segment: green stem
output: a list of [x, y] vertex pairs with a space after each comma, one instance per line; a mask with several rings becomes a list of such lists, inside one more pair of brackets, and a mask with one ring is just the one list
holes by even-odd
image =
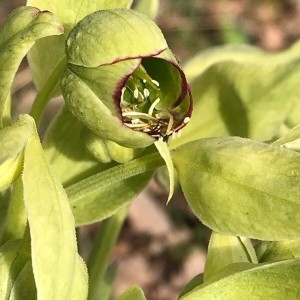
[[121, 209], [116, 213], [109, 218], [103, 221], [101, 224], [94, 242], [92, 251], [89, 258], [88, 262], [89, 278], [89, 300], [94, 300], [98, 299], [99, 287], [106, 271], [111, 254], [114, 247], [127, 214], [127, 207]]
[[59, 84], [61, 75], [66, 65], [66, 57], [63, 57], [57, 64], [50, 76], [42, 88], [38, 93], [33, 104], [31, 109], [30, 114], [35, 120], [35, 121], [38, 128], [41, 120], [42, 114], [48, 102], [53, 95], [57, 88]]
[[136, 159], [126, 163], [118, 165], [109, 169], [96, 174], [82, 180], [66, 188], [66, 192], [69, 198], [71, 205], [73, 205], [89, 194], [101, 188], [106, 185], [110, 184], [113, 178], [114, 182], [121, 181], [145, 172], [153, 170], [163, 165], [164, 165], [164, 161], [161, 157], [159, 153], [156, 152]]

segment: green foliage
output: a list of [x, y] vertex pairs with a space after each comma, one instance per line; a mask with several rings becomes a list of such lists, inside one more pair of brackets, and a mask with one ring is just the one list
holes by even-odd
[[5, 115], [3, 116], [5, 101], [7, 101], [10, 89], [14, 76], [21, 61], [36, 40], [46, 36], [62, 34], [63, 30], [62, 25], [56, 17], [48, 12], [40, 12], [37, 8], [29, 7], [22, 7], [13, 12], [0, 32], [0, 48], [1, 46], [0, 59], [1, 63], [0, 68], [0, 117], [0, 129], [2, 126], [2, 122], [8, 123], [10, 116]]
[[[256, 255], [249, 239], [226, 235], [213, 232], [210, 241], [204, 275], [204, 282], [201, 275], [196, 276], [185, 288], [179, 299], [212, 299], [245, 299], [249, 299], [249, 297], [256, 299], [287, 299], [298, 299], [300, 291], [297, 283], [299, 274], [300, 259], [291, 259], [291, 252], [299, 245], [299, 241], [262, 242], [257, 248], [257, 253], [260, 263], [257, 262]], [[286, 251], [282, 251], [286, 245]], [[292, 251], [288, 254], [288, 248]], [[275, 256], [280, 253], [280, 257]]]
[[216, 231], [229, 234], [246, 236], [259, 239], [273, 240], [292, 239], [299, 238], [298, 226], [300, 225], [298, 216], [300, 196], [298, 186], [300, 182], [299, 172], [300, 164], [300, 157], [299, 153], [286, 149], [247, 139], [236, 137], [220, 137], [203, 139], [185, 144], [173, 151], [173, 157], [183, 191], [193, 211], [201, 220], [205, 224]]
[[231, 264], [242, 262], [257, 263], [257, 258], [253, 247], [252, 247], [250, 239], [236, 236], [231, 236], [217, 233], [213, 232], [211, 236], [208, 251], [207, 259], [206, 259], [204, 276], [203, 280], [206, 281], [212, 277], [217, 274], [225, 267]]
[[[0, 299], [96, 299], [99, 294], [109, 298], [106, 279], [112, 282], [112, 269], [107, 270], [109, 258], [125, 218], [128, 205], [147, 184], [156, 170], [166, 164], [169, 175], [170, 199], [174, 190], [175, 174], [192, 211], [201, 221], [214, 231], [211, 237], [204, 274], [199, 274], [182, 291], [179, 299], [249, 299], [249, 292], [254, 299], [300, 299], [299, 225], [300, 196], [299, 191], [300, 175], [299, 136], [299, 42], [282, 53], [268, 54], [248, 46], [225, 46], [203, 52], [186, 64], [184, 69], [191, 86], [158, 27], [142, 13], [128, 9], [133, 1], [50, 1], [30, 0], [27, 7], [20, 7], [10, 15], [0, 33], [0, 232]], [[38, 93], [29, 116], [20, 114], [13, 123], [10, 114], [10, 90], [14, 76], [22, 59], [33, 45], [28, 57]], [[88, 261], [89, 283], [86, 265], [78, 254], [75, 226], [103, 221]], [[42, 145], [38, 134], [40, 120], [49, 99], [62, 93], [65, 103], [48, 127]], [[135, 8], [154, 19], [157, 13], [158, 1], [139, 0]], [[140, 287], [130, 287], [118, 299], [146, 299]], [[261, 240], [253, 248], [250, 238]], [[192, 118], [192, 95], [194, 100], [194, 109]]]
[[65, 39], [70, 29], [82, 19], [93, 12], [102, 9], [108, 9], [125, 7], [129, 8], [133, 0], [115, 0], [111, 1], [107, 0], [89, 1], [83, 4], [79, 1], [67, 0], [62, 1], [60, 0], [51, 1], [37, 0], [28, 0], [27, 5], [33, 6], [38, 8], [41, 10], [46, 10], [51, 12], [59, 18], [62, 22], [64, 24], [65, 32], [64, 36], [55, 38], [49, 37], [37, 42], [30, 52], [28, 57], [35, 83], [39, 89], [44, 88], [43, 87], [58, 67], [61, 61], [63, 61], [65, 56]]
[[300, 262], [299, 260], [286, 260], [279, 262], [256, 266], [256, 265], [248, 263], [238, 263], [230, 265], [219, 273], [217, 278], [213, 278], [202, 285], [198, 286], [180, 298], [180, 300], [213, 299], [221, 300], [234, 299], [249, 299], [249, 297], [256, 299], [293, 299], [295, 300], [299, 298], [299, 288], [298, 284], [299, 280]]
[[202, 118], [192, 118], [190, 124], [183, 131], [180, 139], [172, 141], [171, 146], [175, 148], [189, 141], [211, 136], [235, 135], [260, 140], [269, 140], [280, 135], [282, 126], [287, 124], [290, 128], [299, 124], [298, 96], [299, 92], [298, 80], [300, 71], [299, 64], [299, 54], [300, 42], [282, 53], [274, 54], [268, 54], [248, 46], [229, 46], [216, 48], [202, 53], [188, 62], [185, 68], [186, 74], [190, 82], [194, 100], [194, 115], [198, 115]]
[[256, 249], [256, 251], [259, 262], [274, 262], [282, 260], [298, 258], [299, 260], [300, 256], [300, 247], [299, 249], [300, 241], [298, 240], [288, 240], [286, 241], [263, 241], [259, 243]]

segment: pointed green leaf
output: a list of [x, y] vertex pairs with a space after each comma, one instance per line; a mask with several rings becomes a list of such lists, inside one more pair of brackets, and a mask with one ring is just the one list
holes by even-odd
[[173, 148], [189, 141], [211, 136], [236, 135], [261, 140], [269, 140], [279, 134], [280, 127], [297, 110], [299, 90], [298, 79], [300, 75], [300, 42], [282, 53], [270, 54], [247, 47], [223, 47], [209, 50], [195, 58], [186, 66], [185, 71], [189, 79], [194, 101], [194, 111], [190, 123], [183, 129], [181, 138], [170, 142]]
[[264, 241], [260, 242], [258, 246], [256, 247], [256, 251], [259, 262], [273, 262], [283, 260], [296, 258], [300, 258], [300, 241], [298, 240], [288, 240], [286, 241]]
[[241, 236], [245, 236], [269, 240], [295, 239], [299, 237], [300, 220], [298, 215], [300, 202], [299, 186], [300, 182], [300, 154], [293, 151], [238, 137], [226, 137], [203, 139], [185, 144], [172, 152], [173, 163], [178, 173], [180, 183], [191, 208], [201, 221], [217, 232]]
[[40, 12], [38, 9], [30, 7], [20, 7], [14, 11], [4, 25], [0, 32], [0, 49], [1, 47], [0, 56], [0, 76], [1, 80], [0, 85], [0, 124], [5, 105], [15, 73], [22, 59], [37, 39], [52, 35], [58, 35], [63, 32], [62, 25], [54, 15], [48, 12]]
[[131, 299], [140, 300], [146, 300], [145, 296], [141, 288], [137, 286], [133, 286], [129, 288], [116, 299], [119, 300], [133, 300]]
[[213, 232], [210, 239], [205, 267], [204, 276], [204, 281], [208, 280], [215, 275], [222, 269], [230, 264], [240, 262], [244, 262], [257, 263], [257, 260], [254, 249], [249, 238], [233, 236]]
[[75, 274], [73, 274], [74, 280], [70, 293], [69, 299], [82, 299], [84, 300], [88, 298], [88, 274], [85, 262], [83, 260], [80, 255], [77, 254], [76, 261], [75, 270]]
[[195, 288], [191, 291], [180, 298], [180, 300], [209, 300], [213, 299], [218, 300], [229, 300], [252, 299], [274, 299], [278, 300], [291, 299], [299, 299], [300, 291], [299, 283], [300, 277], [300, 260], [295, 259], [269, 264], [248, 268], [235, 272], [230, 271], [234, 266], [233, 264], [226, 268], [228, 269], [226, 276], [226, 270], [223, 270], [223, 276], [217, 279], [213, 279]]
[[72, 299], [85, 299], [86, 289], [86, 280], [79, 283], [74, 274], [78, 268], [77, 250], [74, 219], [69, 204], [68, 199], [61, 185], [57, 179], [52, 173], [44, 154], [32, 119], [28, 116], [21, 117], [26, 120], [32, 127], [32, 135], [29, 139], [24, 151], [24, 168], [22, 176], [24, 191], [24, 198], [30, 230], [32, 259], [33, 271], [36, 283], [38, 298], [45, 299], [70, 299], [70, 292], [74, 287], [75, 281], [77, 285], [77, 295]]
[[170, 201], [174, 193], [175, 179], [174, 168], [172, 160], [169, 149], [167, 143], [161, 140], [159, 140], [154, 143], [157, 149], [161, 156], [164, 160], [165, 161], [168, 172], [169, 182], [169, 193], [167, 203]]
[[297, 126], [288, 131], [288, 132], [278, 139], [272, 143], [273, 145], [280, 146], [290, 142], [292, 142], [300, 138], [300, 125], [297, 125]]

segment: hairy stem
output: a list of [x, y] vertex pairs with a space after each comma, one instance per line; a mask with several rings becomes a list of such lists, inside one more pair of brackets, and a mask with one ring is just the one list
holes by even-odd
[[66, 188], [66, 192], [69, 198], [71, 205], [73, 205], [89, 194], [106, 185], [111, 183], [112, 179], [116, 182], [117, 180], [121, 181], [145, 172], [153, 170], [163, 165], [164, 165], [164, 161], [161, 157], [159, 153], [156, 152], [133, 160], [129, 162], [122, 164], [116, 166], [109, 169], [96, 174], [82, 180]]

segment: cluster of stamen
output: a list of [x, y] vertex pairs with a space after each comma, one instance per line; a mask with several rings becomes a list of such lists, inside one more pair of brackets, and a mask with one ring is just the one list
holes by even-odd
[[[147, 73], [143, 67], [141, 67], [131, 75], [122, 91], [121, 98], [121, 106], [123, 121], [126, 126], [134, 130], [146, 133], [157, 139], [163, 138], [164, 139], [175, 133], [174, 126], [174, 117], [172, 113], [166, 110], [162, 110], [158, 108], [161, 100], [161, 91], [159, 82], [151, 78]], [[190, 120], [185, 120], [186, 124]]]

